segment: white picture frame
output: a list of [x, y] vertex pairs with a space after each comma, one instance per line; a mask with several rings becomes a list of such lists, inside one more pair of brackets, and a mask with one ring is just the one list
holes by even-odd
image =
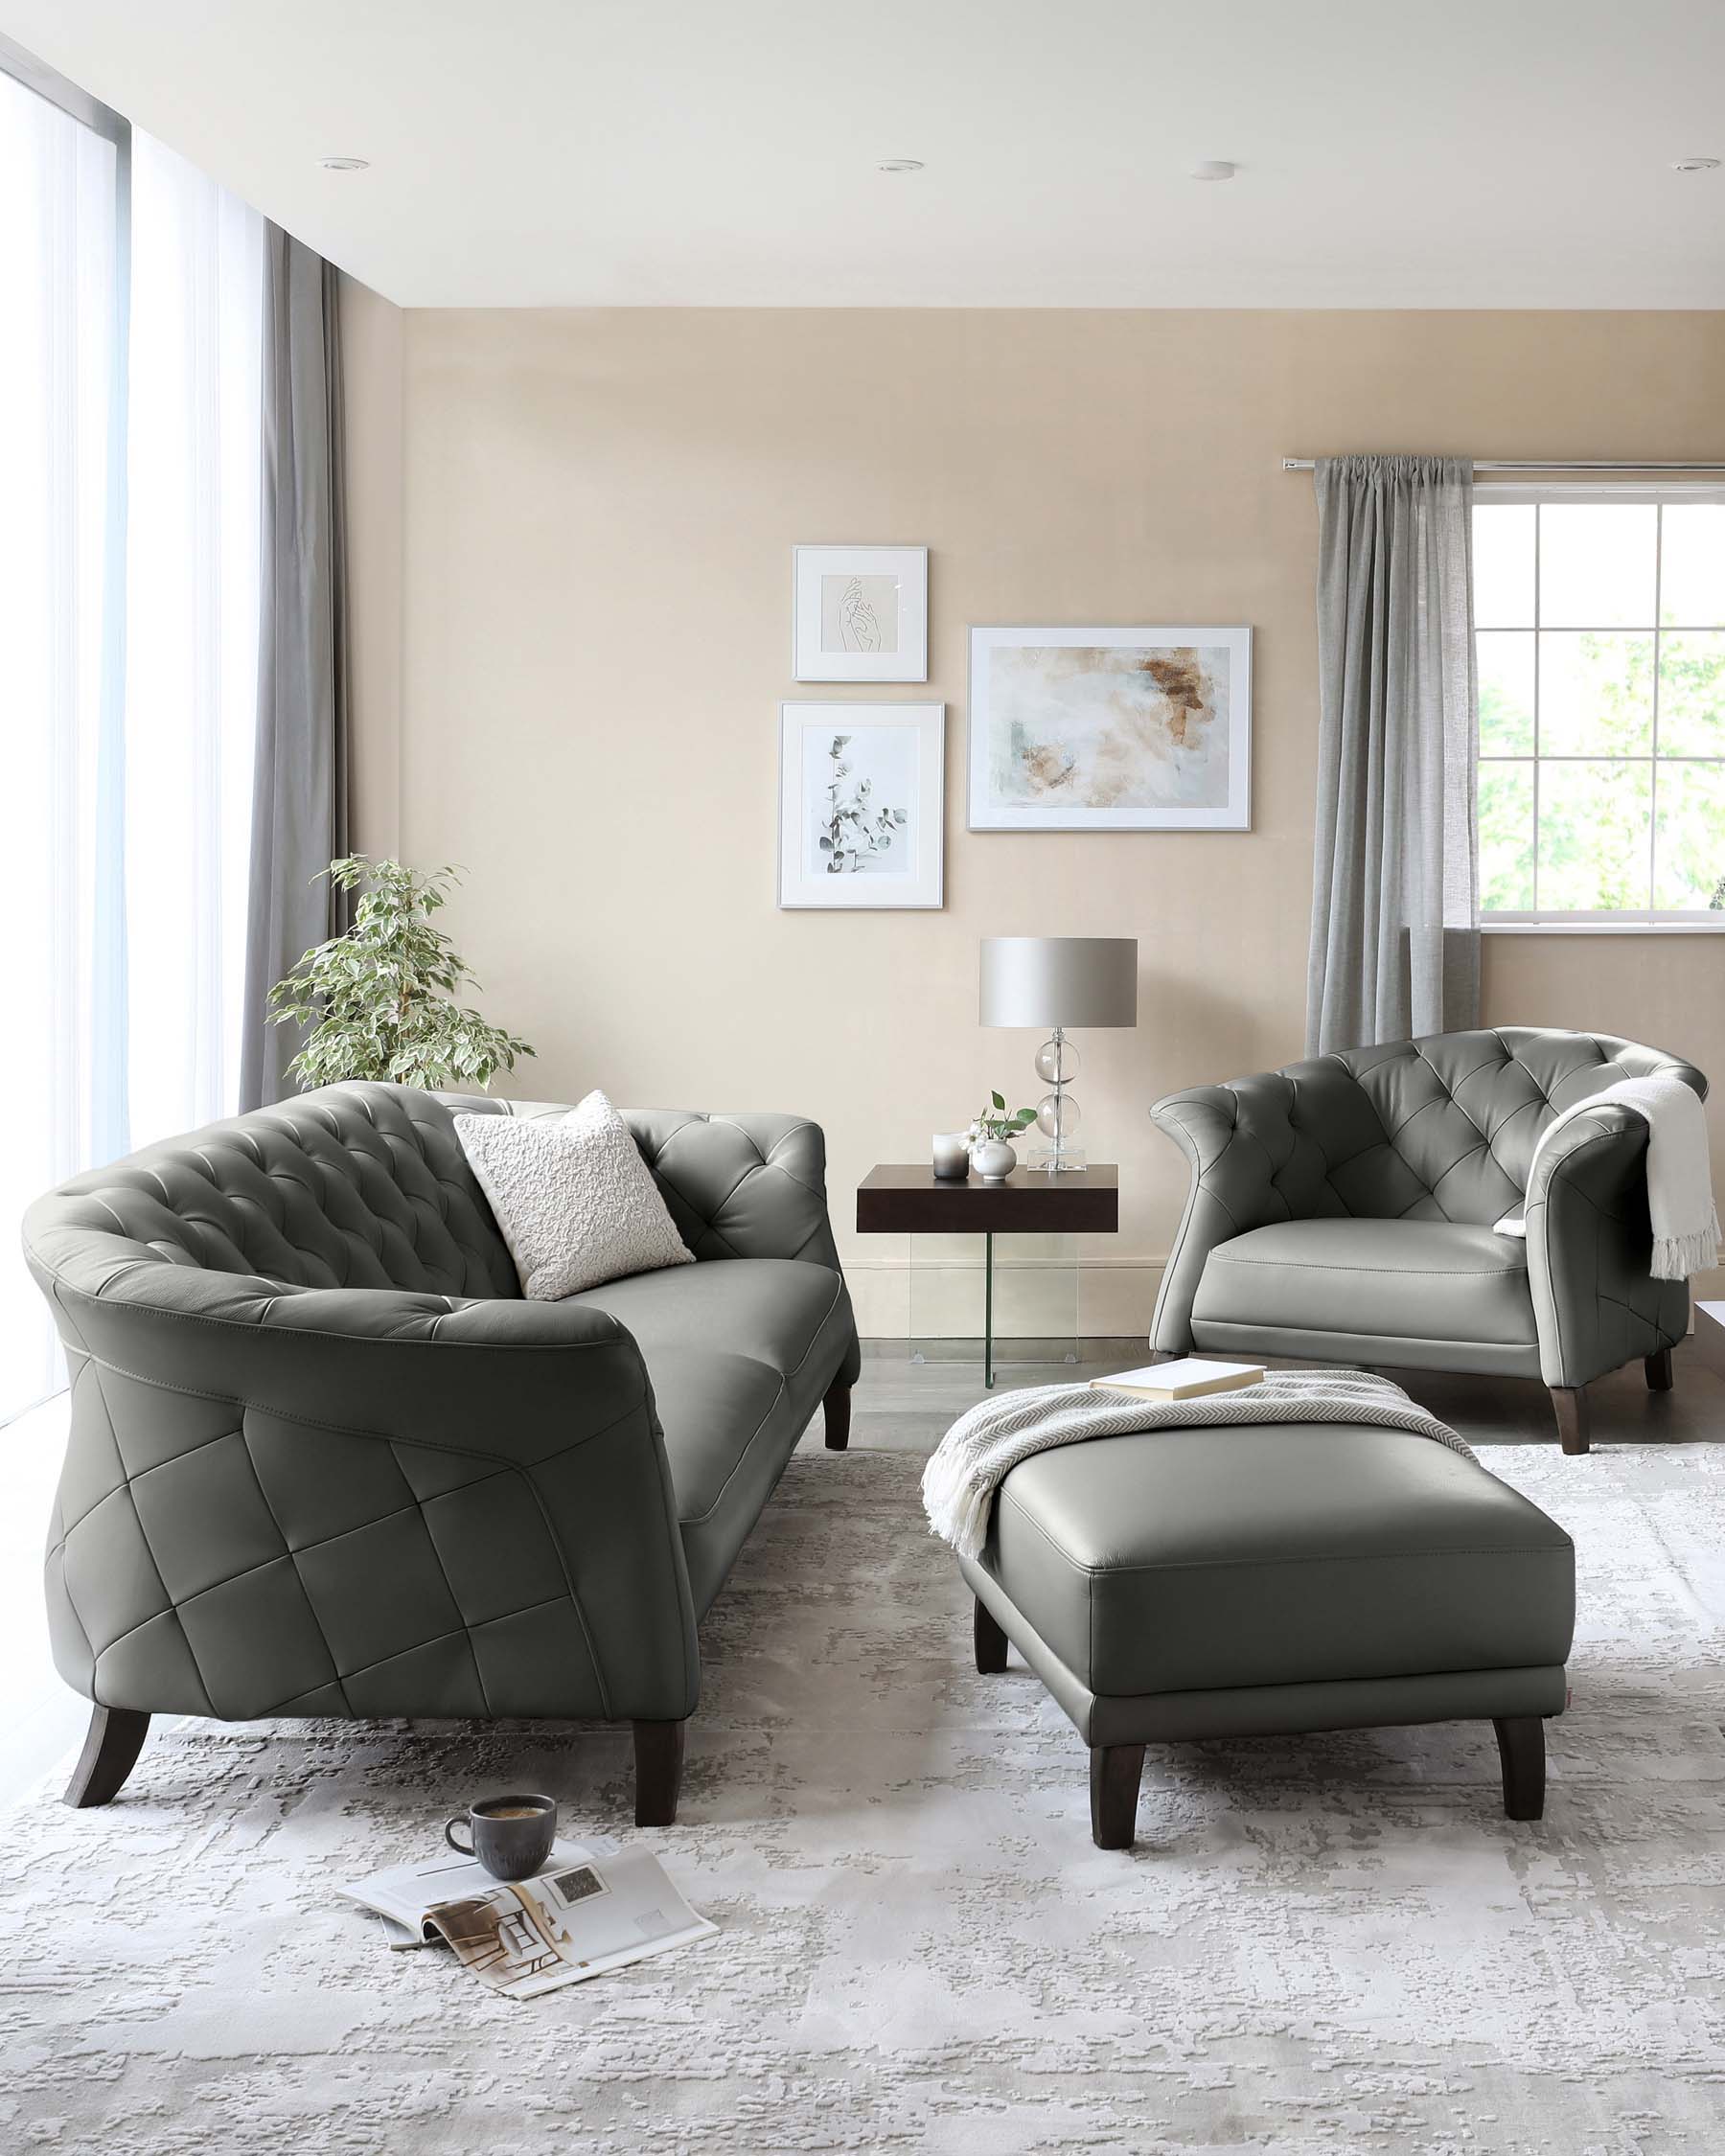
[[[967, 825], [971, 831], [1246, 831], [1251, 828], [1252, 632], [1248, 626], [973, 627], [970, 631]], [[1090, 663], [1062, 656], [1082, 652]]]
[[778, 906], [783, 909], [937, 909], [943, 906], [945, 704], [787, 701], [780, 705]]
[[847, 545], [800, 545], [794, 547], [794, 678], [800, 682], [912, 683], [928, 680], [928, 550], [926, 546]]

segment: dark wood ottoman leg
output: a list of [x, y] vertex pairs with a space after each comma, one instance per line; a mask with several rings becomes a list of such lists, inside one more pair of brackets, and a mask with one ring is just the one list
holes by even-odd
[[1580, 1388], [1551, 1388], [1551, 1394], [1563, 1454], [1581, 1456], [1589, 1452], [1590, 1420], [1586, 1391]]
[[1672, 1390], [1673, 1385], [1672, 1349], [1668, 1347], [1643, 1359], [1646, 1385], [1649, 1391], [1664, 1392]]
[[851, 1382], [841, 1377], [836, 1380], [823, 1398], [825, 1449], [840, 1451], [847, 1450], [851, 1416]]
[[94, 1706], [84, 1747], [64, 1794], [64, 1803], [74, 1808], [90, 1808], [107, 1804], [123, 1786], [139, 1755], [151, 1719], [148, 1712]]
[[1105, 1849], [1130, 1848], [1135, 1842], [1136, 1819], [1145, 1747], [1138, 1744], [1092, 1748], [1090, 1755], [1092, 1829], [1094, 1845]]
[[635, 1823], [638, 1827], [672, 1825], [676, 1820], [683, 1760], [686, 1721], [636, 1721], [632, 1723], [636, 1787]]
[[1000, 1674], [1007, 1668], [1008, 1638], [979, 1597], [974, 1603], [974, 1637], [976, 1668], [979, 1674]]
[[1545, 1789], [1545, 1749], [1543, 1721], [1537, 1717], [1496, 1718], [1493, 1724], [1500, 1754], [1506, 1817], [1517, 1821], [1534, 1821], [1543, 1817]]

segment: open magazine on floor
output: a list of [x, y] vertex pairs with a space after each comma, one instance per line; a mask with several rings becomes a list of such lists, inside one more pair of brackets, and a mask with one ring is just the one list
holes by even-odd
[[522, 1882], [499, 1883], [473, 1861], [446, 1857], [385, 1870], [337, 1890], [381, 1918], [392, 1947], [445, 1943], [481, 1983], [510, 1998], [526, 1999], [711, 1936], [718, 1927], [692, 1910], [656, 1858], [647, 1850], [558, 1842], [542, 1870]]

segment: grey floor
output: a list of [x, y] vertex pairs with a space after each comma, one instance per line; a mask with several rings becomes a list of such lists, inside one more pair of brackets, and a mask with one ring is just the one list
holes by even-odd
[[[1589, 1386], [1594, 1445], [1725, 1442], [1725, 1332], [1699, 1318], [1705, 1332], [1683, 1342], [1674, 1353], [1675, 1385], [1668, 1394], [1649, 1394], [1639, 1364]], [[903, 1348], [871, 1342], [853, 1400], [853, 1443], [929, 1453], [954, 1418], [981, 1397], [981, 1369], [976, 1359], [913, 1362]], [[1386, 1369], [1422, 1407], [1454, 1426], [1472, 1445], [1558, 1443], [1548, 1394], [1536, 1383]], [[997, 1369], [997, 1388], [1074, 1381], [1142, 1365], [1149, 1359], [1141, 1342], [1090, 1342], [1081, 1363], [1007, 1364]]]
[[[40, 1554], [64, 1440], [64, 1397], [33, 1411], [6, 1428], [0, 1451], [0, 1633], [12, 1650], [0, 1666], [0, 1802], [8, 1801], [76, 1750], [87, 1722], [88, 1707], [62, 1685], [49, 1662], [40, 1576]], [[1702, 1317], [1700, 1333], [1676, 1350], [1674, 1390], [1657, 1396], [1646, 1391], [1639, 1365], [1590, 1387], [1596, 1446], [1725, 1441], [1725, 1331]], [[871, 1342], [852, 1405], [854, 1444], [928, 1454], [954, 1417], [983, 1395], [979, 1359], [949, 1345], [938, 1360], [913, 1361], [903, 1345]], [[1450, 1423], [1476, 1446], [1557, 1442], [1547, 1395], [1533, 1383], [1390, 1371], [1424, 1407]], [[1090, 1342], [1081, 1362], [1006, 1364], [997, 1371], [1000, 1388], [1073, 1381], [1140, 1365], [1148, 1359], [1142, 1342]], [[804, 1444], [820, 1445], [818, 1417]]]

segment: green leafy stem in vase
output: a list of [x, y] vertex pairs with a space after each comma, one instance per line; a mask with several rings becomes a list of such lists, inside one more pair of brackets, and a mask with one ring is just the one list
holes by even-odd
[[988, 1140], [1009, 1142], [1023, 1133], [1036, 1119], [1036, 1111], [1030, 1107], [1009, 1112], [1002, 1093], [994, 1090], [990, 1095], [992, 1112], [987, 1109], [970, 1124], [969, 1134], [973, 1141], [980, 1142]]

